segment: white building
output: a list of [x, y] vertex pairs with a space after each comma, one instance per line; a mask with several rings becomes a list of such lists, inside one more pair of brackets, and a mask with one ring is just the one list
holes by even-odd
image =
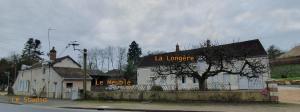
[[[180, 77], [176, 79], [174, 75], [169, 75], [165, 77], [161, 77], [157, 78], [157, 74], [152, 70], [157, 64], [157, 56], [164, 54], [160, 54], [158, 55], [152, 55], [146, 56], [141, 58], [141, 62], [137, 70], [137, 84], [141, 86], [144, 85], [160, 85], [166, 90], [174, 90], [177, 84], [178, 89], [181, 90], [194, 89], [198, 89], [198, 84], [197, 79], [190, 77]], [[265, 81], [270, 79], [270, 73], [269, 72], [262, 74], [257, 78], [249, 78], [231, 74], [221, 73], [213, 77], [209, 77], [206, 81], [206, 88], [209, 89], [233, 90], [240, 89], [261, 89], [266, 86]], [[232, 49], [242, 47], [247, 48], [247, 50], [251, 51], [250, 55], [252, 59], [259, 59], [269, 69], [269, 62], [266, 51], [264, 49], [259, 40], [255, 39], [257, 40], [253, 40], [235, 43], [224, 45], [230, 48], [230, 46], [235, 45]], [[176, 46], [176, 51], [182, 53], [187, 54], [191, 53], [191, 54], [195, 55], [199, 49], [195, 49], [182, 51], [179, 51], [179, 45]], [[205, 64], [198, 61], [194, 64], [197, 66], [199, 72], [205, 68]], [[168, 55], [176, 52], [166, 53], [165, 54]]]
[[[72, 90], [79, 90], [83, 89], [83, 85], [84, 75], [80, 65], [69, 56], [62, 57], [60, 58], [56, 58], [56, 52], [54, 48], [50, 51], [50, 57], [51, 63], [49, 67], [49, 63], [44, 64], [42, 63], [37, 63], [32, 66], [32, 67], [25, 69], [21, 70], [18, 72], [18, 76], [13, 86], [14, 92], [16, 95], [35, 96], [43, 97], [58, 98], [70, 99], [72, 94]], [[87, 77], [87, 90], [90, 91], [91, 87], [91, 78], [88, 74]]]

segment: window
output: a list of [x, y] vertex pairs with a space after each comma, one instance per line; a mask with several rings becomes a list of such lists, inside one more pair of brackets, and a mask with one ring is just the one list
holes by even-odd
[[184, 76], [182, 76], [182, 83], [185, 83], [186, 81], [186, 77]]
[[197, 79], [193, 77], [193, 83], [197, 83]]
[[66, 83], [66, 87], [68, 88], [72, 88], [73, 87], [73, 83]]
[[27, 80], [26, 85], [27, 92], [31, 91], [30, 90], [30, 82], [31, 81]]
[[43, 74], [45, 74], [46, 70], [43, 66]]
[[161, 84], [165, 84], [166, 82], [166, 76], [162, 76], [160, 80], [160, 82]]
[[230, 74], [224, 73], [223, 74], [223, 81], [226, 85], [227, 84], [230, 82]]

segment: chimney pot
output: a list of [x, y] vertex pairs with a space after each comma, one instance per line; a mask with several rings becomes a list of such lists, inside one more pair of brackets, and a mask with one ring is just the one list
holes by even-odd
[[50, 59], [51, 61], [55, 61], [56, 59], [56, 51], [54, 46], [51, 51], [50, 49], [50, 53], [49, 56], [50, 54]]
[[180, 49], [178, 43], [176, 45], [176, 52], [180, 51]]

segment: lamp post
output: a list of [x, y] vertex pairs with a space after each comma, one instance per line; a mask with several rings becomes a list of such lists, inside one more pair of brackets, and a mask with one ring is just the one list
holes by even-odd
[[[49, 90], [50, 85], [50, 81], [51, 75], [50, 77], [51, 71], [50, 72], [51, 68], [51, 61], [48, 63], [49, 64], [49, 68], [48, 72], [49, 70], [48, 78], [47, 91], [47, 97], [49, 97], [49, 96], [50, 91], [49, 93], [50, 88]], [[50, 57], [50, 48], [51, 50], [50, 45], [51, 45], [50, 40], [50, 31], [52, 30], [56, 30], [49, 27], [48, 30], [48, 40], [49, 54], [49, 59], [51, 60]]]

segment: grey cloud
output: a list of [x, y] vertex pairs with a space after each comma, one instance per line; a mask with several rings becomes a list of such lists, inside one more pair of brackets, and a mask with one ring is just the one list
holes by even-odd
[[[56, 46], [59, 52], [63, 51], [68, 42], [75, 40], [80, 41], [82, 47], [88, 48], [99, 47], [104, 47], [109, 45], [118, 46], [128, 46], [131, 41], [136, 40], [146, 52], [149, 50], [161, 50], [172, 51], [177, 42], [184, 48], [188, 48], [208, 38], [219, 41], [222, 43], [228, 43], [234, 41], [242, 41], [256, 38], [260, 39], [265, 47], [274, 44], [286, 50], [293, 46], [291, 44], [299, 43], [300, 17], [300, 3], [296, 0], [289, 0], [285, 1], [277, 0], [253, 0], [247, 1], [229, 0], [225, 1], [213, 0], [209, 1], [199, 0], [149, 0], [145, 1], [125, 0], [91, 0], [87, 1], [79, 0], [48, 0], [38, 1], [28, 0], [24, 1], [12, 0], [4, 0], [0, 2], [0, 39], [1, 37], [0, 48], [4, 50], [0, 57], [6, 56], [13, 51], [20, 52], [23, 47], [24, 42], [30, 37], [42, 39], [44, 52], [48, 50], [47, 37], [47, 29], [50, 27], [57, 29], [51, 32], [51, 43]], [[67, 55], [78, 56], [70, 48], [61, 55]]]

